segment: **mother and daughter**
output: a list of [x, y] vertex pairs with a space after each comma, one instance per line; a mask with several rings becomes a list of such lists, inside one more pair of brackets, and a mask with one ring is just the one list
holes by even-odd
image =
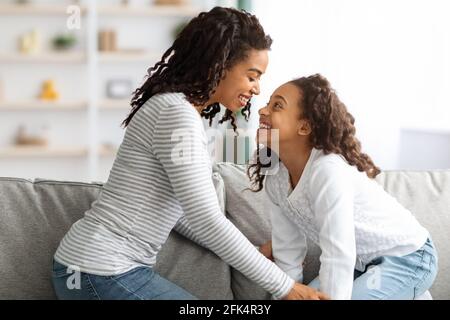
[[[436, 274], [437, 260], [435, 249], [427, 231], [403, 208], [371, 179], [379, 172], [367, 155], [362, 154], [354, 133], [353, 120], [323, 77], [319, 76], [298, 79], [283, 85], [275, 91], [266, 107], [260, 110], [261, 124], [259, 131], [260, 142], [271, 148], [270, 130], [279, 130], [279, 149], [280, 169], [277, 174], [266, 178], [265, 189], [272, 203], [273, 238], [265, 257], [245, 237], [221, 212], [211, 176], [212, 171], [202, 119], [212, 120], [222, 105], [227, 109], [220, 123], [230, 120], [235, 129], [234, 113], [239, 110], [248, 118], [252, 96], [259, 94], [259, 80], [266, 70], [272, 39], [265, 33], [256, 16], [234, 9], [217, 7], [191, 20], [157, 64], [149, 69], [146, 81], [134, 93], [131, 112], [123, 123], [127, 130], [108, 178], [98, 198], [82, 219], [74, 223], [61, 242], [54, 256], [52, 278], [57, 297], [64, 299], [196, 299], [189, 292], [157, 274], [153, 269], [158, 253], [173, 229], [210, 249], [228, 264], [237, 269], [271, 293], [275, 299], [287, 299], [412, 298], [429, 288]], [[302, 284], [302, 262], [306, 252], [306, 236], [319, 244], [322, 250], [320, 276], [309, 286]], [[259, 160], [248, 169], [257, 191], [264, 187], [264, 165]], [[380, 267], [380, 284], [375, 290], [364, 284], [369, 268]], [[80, 287], [75, 289], [68, 287], [68, 268], [80, 270]], [[182, 131], [187, 149], [182, 147], [177, 137]], [[179, 150], [191, 150], [187, 155]], [[266, 257], [274, 256], [275, 263]]]

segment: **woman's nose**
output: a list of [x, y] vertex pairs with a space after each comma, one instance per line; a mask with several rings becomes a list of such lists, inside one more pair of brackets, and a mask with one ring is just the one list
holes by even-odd
[[253, 88], [252, 89], [252, 94], [257, 95], [261, 94], [260, 93], [260, 88], [259, 81], [256, 81], [256, 82]]

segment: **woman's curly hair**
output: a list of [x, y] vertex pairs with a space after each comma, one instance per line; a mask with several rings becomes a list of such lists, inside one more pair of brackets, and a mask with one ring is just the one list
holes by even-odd
[[[361, 152], [361, 145], [359, 141], [355, 136], [356, 129], [354, 125], [355, 119], [347, 110], [346, 106], [342, 103], [326, 78], [319, 74], [316, 74], [311, 76], [299, 78], [289, 82], [298, 88], [301, 98], [299, 103], [302, 110], [302, 118], [307, 120], [311, 127], [311, 133], [309, 137], [310, 143], [312, 147], [324, 151], [325, 154], [333, 153], [342, 155], [349, 164], [356, 167], [361, 172], [365, 172], [369, 178], [374, 178], [380, 173], [380, 169], [376, 166], [368, 155]], [[264, 161], [265, 159], [261, 159], [261, 155], [273, 156], [270, 149], [266, 150], [260, 150], [258, 146], [255, 157], [256, 161], [248, 167], [247, 173], [251, 180], [255, 191], [260, 191], [263, 187], [264, 176], [261, 171], [270, 166], [270, 161]]]
[[[131, 102], [132, 109], [122, 124], [125, 128], [140, 107], [151, 97], [158, 93], [175, 92], [180, 92], [185, 94], [187, 100], [193, 105], [198, 106], [204, 105], [211, 97], [219, 83], [224, 77], [226, 71], [248, 56], [248, 51], [252, 49], [261, 50], [270, 50], [272, 40], [264, 31], [257, 18], [247, 12], [231, 8], [216, 7], [207, 12], [203, 12], [191, 20], [178, 36], [171, 47], [164, 53], [160, 61], [148, 70], [147, 78], [143, 85], [135, 90]], [[209, 120], [210, 126], [215, 115], [220, 112], [220, 105], [216, 103], [208, 106], [201, 111], [201, 116]], [[227, 109], [220, 123], [231, 119], [232, 127], [236, 130], [234, 113]], [[250, 114], [250, 102], [241, 111], [247, 121]]]

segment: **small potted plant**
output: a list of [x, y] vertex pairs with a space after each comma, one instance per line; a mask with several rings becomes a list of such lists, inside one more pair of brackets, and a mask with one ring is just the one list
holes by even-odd
[[53, 47], [57, 50], [67, 50], [73, 47], [76, 43], [76, 37], [72, 34], [69, 33], [65, 34], [60, 34], [54, 37], [52, 41], [53, 45]]

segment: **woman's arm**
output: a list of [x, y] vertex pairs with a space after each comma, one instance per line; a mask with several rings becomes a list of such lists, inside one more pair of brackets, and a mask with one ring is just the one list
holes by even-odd
[[174, 230], [188, 239], [200, 245], [205, 248], [207, 248], [206, 244], [197, 236], [190, 226], [188, 221], [184, 215], [178, 220], [174, 228]]
[[195, 110], [188, 110], [189, 106], [185, 105], [179, 105], [163, 108], [160, 113], [157, 126], [154, 133], [153, 145], [155, 154], [160, 161], [169, 179], [174, 192], [185, 214], [187, 220], [192, 231], [205, 246], [209, 248], [225, 261], [259, 284], [265, 289], [278, 298], [286, 296], [294, 286], [294, 280], [281, 271], [276, 265], [264, 257], [230, 221], [225, 218], [220, 209], [211, 176], [212, 171], [201, 121]]

